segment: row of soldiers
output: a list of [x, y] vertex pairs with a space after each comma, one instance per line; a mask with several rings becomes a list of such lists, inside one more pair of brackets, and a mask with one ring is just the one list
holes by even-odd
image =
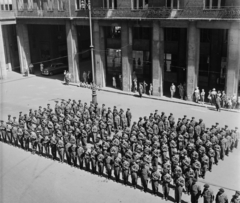
[[72, 166], [83, 168], [93, 173], [97, 173], [102, 176], [105, 169], [108, 179], [112, 178], [112, 171], [114, 171], [114, 180], [120, 182], [120, 174], [126, 186], [131, 175], [132, 185], [136, 189], [140, 177], [144, 192], [148, 190], [148, 184], [150, 179], [152, 186], [152, 191], [156, 196], [160, 182], [162, 185], [164, 198], [168, 200], [169, 186], [172, 181], [175, 185], [175, 192], [177, 201], [181, 200], [182, 189], [185, 188], [186, 192], [192, 194], [192, 188], [195, 180], [201, 175], [204, 179], [206, 171], [211, 171], [213, 163], [217, 165], [220, 158], [222, 159], [231, 151], [238, 146], [237, 129], [231, 130], [227, 126], [220, 128], [218, 123], [210, 128], [206, 128], [203, 120], [196, 121], [194, 117], [190, 120], [185, 116], [177, 121], [176, 123], [172, 113], [167, 117], [163, 111], [160, 116], [157, 110], [148, 117], [140, 118], [138, 122], [131, 123], [132, 119], [132, 115], [129, 108], [125, 113], [123, 109], [117, 110], [116, 105], [111, 111], [111, 108], [106, 108], [104, 104], [100, 107], [96, 104], [90, 103], [89, 106], [85, 103], [68, 100], [68, 101], [63, 100], [60, 104], [57, 100], [54, 111], [48, 103], [47, 108], [38, 107], [40, 109], [34, 111], [30, 110], [28, 115], [24, 115], [20, 112], [18, 121], [14, 116], [12, 121], [10, 114], [6, 124], [1, 120], [0, 132], [0, 136], [3, 141], [14, 145], [33, 152], [57, 160], [57, 153], [60, 162], [64, 162], [65, 155], [68, 163]]

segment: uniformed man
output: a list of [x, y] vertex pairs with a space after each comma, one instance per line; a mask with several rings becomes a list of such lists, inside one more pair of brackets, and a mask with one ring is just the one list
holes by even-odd
[[223, 188], [220, 188], [218, 193], [217, 193], [215, 201], [217, 202], [215, 203], [228, 203], [228, 198], [226, 194], [223, 192], [225, 192]]
[[230, 203], [239, 203], [240, 201], [239, 195], [240, 197], [240, 191], [236, 191], [236, 192], [233, 196]]
[[158, 169], [158, 165], [156, 165], [154, 164], [152, 168], [151, 178], [152, 186], [153, 194], [156, 196], [158, 192], [158, 188], [159, 182], [161, 179], [160, 173], [159, 173]]
[[169, 192], [170, 190], [169, 185], [172, 180], [170, 175], [169, 173], [165, 173], [165, 171], [162, 175], [162, 182], [163, 196], [163, 200], [164, 198], [167, 202], [169, 196]]
[[205, 184], [204, 186], [204, 190], [202, 192], [201, 197], [203, 197], [203, 201], [204, 199], [203, 203], [213, 203], [214, 199], [214, 195], [212, 190], [210, 188], [209, 184]]
[[201, 194], [201, 189], [199, 185], [198, 186], [197, 181], [194, 177], [193, 182], [191, 189], [191, 203], [198, 203], [198, 200]]
[[107, 174], [107, 178], [110, 179], [111, 179], [112, 169], [113, 162], [113, 158], [111, 156], [109, 152], [106, 153], [105, 162], [105, 166]]
[[120, 157], [116, 157], [114, 160], [114, 164], [113, 162], [114, 168], [114, 174], [116, 182], [119, 182], [120, 178], [120, 174], [121, 164], [121, 158]]
[[132, 185], [135, 190], [137, 186], [138, 174], [139, 170], [139, 166], [137, 162], [137, 160], [134, 160], [131, 165], [131, 173]]
[[126, 114], [127, 122], [127, 126], [130, 127], [131, 127], [131, 125], [132, 115], [130, 110], [128, 107]]
[[175, 202], [177, 203], [181, 203], [183, 189], [185, 184], [185, 178], [184, 180], [183, 176], [181, 176], [177, 178], [175, 182], [176, 183], [175, 190]]
[[125, 158], [123, 159], [122, 168], [122, 176], [124, 185], [127, 185], [128, 184], [128, 180], [129, 172], [130, 165], [129, 161]]

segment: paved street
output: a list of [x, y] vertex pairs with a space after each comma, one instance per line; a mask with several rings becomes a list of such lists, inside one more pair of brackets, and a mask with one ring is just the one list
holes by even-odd
[[[71, 167], [65, 164], [60, 164], [44, 158], [1, 143], [0, 148], [1, 157], [0, 172], [1, 179], [0, 202], [22, 202], [26, 203], [43, 202], [96, 202], [96, 198], [100, 202], [129, 202], [134, 199], [137, 202], [158, 202], [163, 200], [148, 193], [144, 193], [122, 185]], [[22, 78], [20, 75], [15, 78], [0, 84], [1, 92], [1, 105], [0, 112], [1, 120], [7, 120], [7, 115], [18, 116], [19, 110], [27, 114], [30, 108], [37, 109], [40, 105], [45, 107], [49, 103], [53, 106], [55, 100], [66, 99], [70, 99], [81, 100], [89, 103], [91, 99], [91, 90], [72, 86], [67, 86], [62, 84], [62, 80], [55, 76], [53, 78], [43, 77], [34, 77]], [[157, 108], [160, 112], [164, 111], [167, 115], [173, 113], [176, 119], [185, 115], [190, 119], [193, 115], [197, 120], [202, 118], [208, 127], [218, 122], [222, 128], [225, 124], [232, 128], [238, 126], [240, 130], [240, 114], [226, 111], [218, 112], [200, 107], [155, 100], [133, 96], [123, 95], [102, 91], [98, 91], [98, 102], [101, 106], [103, 102], [109, 107], [117, 106], [118, 109], [125, 109], [130, 108], [133, 115], [133, 120], [137, 121], [140, 116], [147, 116]], [[230, 188], [227, 192], [229, 199], [235, 192], [230, 190], [240, 189], [240, 149], [236, 150], [227, 157], [224, 162], [221, 161], [218, 166], [213, 166], [212, 173], [207, 173], [205, 181], [216, 186], [213, 187], [215, 194], [220, 187]], [[190, 203], [189, 196], [184, 195], [183, 200]], [[174, 192], [172, 189], [169, 195], [174, 196]], [[161, 186], [159, 190], [161, 193]]]

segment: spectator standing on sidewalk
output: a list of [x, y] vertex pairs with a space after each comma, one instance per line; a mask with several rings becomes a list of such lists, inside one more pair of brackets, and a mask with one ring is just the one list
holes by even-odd
[[202, 104], [204, 104], [205, 98], [205, 92], [203, 88], [202, 91], [200, 95], [201, 95], [201, 100]]
[[86, 83], [87, 83], [87, 74], [84, 70], [83, 75], [83, 82]]
[[221, 109], [221, 100], [219, 96], [220, 95], [217, 95], [216, 102], [215, 103], [217, 111], [219, 111], [220, 113]]
[[42, 73], [44, 69], [44, 66], [41, 62], [40, 67], [40, 72]]
[[209, 90], [208, 95], [208, 100], [210, 104], [211, 106], [212, 104], [212, 99], [211, 90]]
[[232, 109], [232, 102], [231, 98], [228, 98], [227, 103], [227, 107], [228, 109]]
[[184, 88], [180, 82], [180, 85], [178, 85], [179, 93], [181, 99], [183, 99], [184, 95]]
[[134, 93], [136, 93], [138, 88], [137, 85], [137, 78], [136, 78], [133, 80], [134, 84], [134, 88], [133, 89]]
[[143, 88], [142, 84], [140, 82], [139, 87], [139, 94], [140, 98], [142, 98]]
[[216, 105], [217, 92], [216, 91], [214, 87], [211, 93], [212, 100], [212, 104]]
[[146, 89], [148, 85], [144, 80], [143, 85], [143, 94], [147, 94], [147, 90]]
[[30, 74], [34, 74], [34, 67], [32, 63], [30, 63], [29, 68], [29, 72]]
[[233, 94], [232, 99], [231, 97], [232, 101], [232, 109], [235, 109], [236, 107], [237, 102], [237, 98], [236, 94]]
[[200, 94], [199, 89], [197, 86], [194, 92], [195, 100], [195, 101], [197, 104], [200, 98]]
[[239, 195], [240, 197], [240, 191], [236, 191], [236, 192], [233, 196], [230, 203], [239, 203], [240, 201]]
[[226, 108], [227, 100], [227, 94], [226, 96], [225, 91], [222, 91], [221, 102], [222, 100], [221, 106], [224, 108]]
[[116, 87], [116, 79], [114, 75], [112, 78], [112, 84], [115, 89]]
[[152, 83], [150, 83], [149, 92], [150, 97], [152, 94], [153, 96], [153, 87]]
[[170, 87], [171, 98], [173, 98], [176, 90], [176, 87], [173, 82], [172, 85]]

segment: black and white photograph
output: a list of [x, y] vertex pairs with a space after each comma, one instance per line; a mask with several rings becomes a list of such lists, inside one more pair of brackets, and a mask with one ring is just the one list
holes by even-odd
[[167, 203], [240, 203], [240, 102], [240, 0], [0, 0], [0, 203]]

